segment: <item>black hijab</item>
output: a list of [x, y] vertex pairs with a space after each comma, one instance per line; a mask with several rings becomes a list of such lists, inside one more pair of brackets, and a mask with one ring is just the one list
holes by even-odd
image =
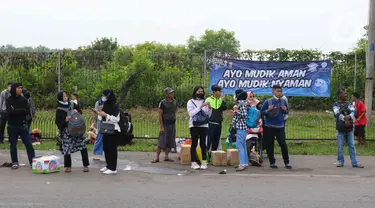
[[21, 86], [22, 86], [21, 83], [14, 83], [11, 85], [11, 89], [10, 92], [11, 96], [16, 97], [18, 97], [16, 93], [16, 89]]
[[105, 89], [102, 94], [108, 99], [104, 102], [103, 109], [103, 111], [107, 114], [114, 116], [116, 116], [120, 113], [119, 108], [116, 102], [117, 102], [116, 96], [114, 95], [114, 91], [110, 89]]
[[60, 102], [64, 102], [63, 99], [64, 93], [66, 92], [62, 91], [59, 91], [57, 94], [56, 99], [57, 97], [57, 101], [58, 107], [61, 107], [65, 108], [70, 107], [68, 106], [70, 105], [68, 101], [66, 104], [64, 104]]

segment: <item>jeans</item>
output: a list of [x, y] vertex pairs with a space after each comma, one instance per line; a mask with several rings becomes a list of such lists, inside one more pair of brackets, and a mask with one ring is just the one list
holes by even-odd
[[18, 158], [17, 147], [18, 137], [20, 136], [26, 148], [27, 153], [30, 165], [31, 163], [32, 165], [32, 160], [35, 156], [35, 152], [31, 141], [31, 137], [27, 125], [23, 126], [9, 126], [8, 124], [8, 130], [10, 147], [10, 151], [12, 163], [18, 163]]
[[267, 156], [268, 154], [270, 164], [274, 164], [276, 161], [274, 155], [274, 143], [275, 137], [278, 142], [281, 149], [283, 159], [285, 164], [289, 164], [289, 157], [288, 150], [286, 142], [285, 128], [274, 128], [266, 127], [264, 130], [264, 140], [266, 140], [267, 152]]
[[99, 133], [101, 124], [101, 121], [99, 120], [97, 120], [97, 132], [98, 132], [95, 143], [94, 144], [93, 154], [96, 155], [102, 155], [103, 153], [103, 135]]
[[236, 143], [237, 147], [239, 153], [240, 165], [244, 166], [248, 166], [248, 160], [249, 162], [248, 155], [246, 147], [246, 138], [247, 132], [248, 131], [244, 130], [237, 129], [236, 139]]
[[196, 150], [198, 143], [198, 139], [199, 141], [202, 153], [202, 160], [205, 161], [206, 159], [206, 152], [207, 154], [206, 147], [206, 141], [208, 128], [206, 127], [191, 127], [190, 130], [192, 143], [190, 153], [191, 151], [191, 162], [197, 162], [197, 154]]
[[354, 141], [354, 133], [353, 131], [347, 132], [341, 132], [337, 131], [336, 134], [337, 138], [338, 154], [337, 159], [339, 164], [344, 164], [344, 159], [343, 148], [345, 143], [345, 139], [346, 137], [349, 151], [350, 158], [352, 163], [352, 166], [356, 166], [358, 163], [358, 162], [356, 158], [356, 151]]
[[1, 144], [4, 140], [4, 134], [7, 121], [8, 116], [6, 114], [2, 114], [0, 118], [0, 142]]
[[[221, 133], [222, 129], [222, 124], [215, 124], [209, 123], [208, 136], [207, 147], [207, 151], [209, 152], [211, 147], [211, 151], [215, 151], [217, 150], [219, 146]], [[212, 148], [211, 146], [212, 144]]]

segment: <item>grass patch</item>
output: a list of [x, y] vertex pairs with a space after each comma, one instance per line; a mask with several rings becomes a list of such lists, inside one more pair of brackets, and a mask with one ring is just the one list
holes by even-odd
[[[292, 141], [288, 141], [289, 154], [294, 155], [337, 155], [337, 147], [335, 141], [305, 141], [301, 144], [296, 144]], [[133, 145], [123, 146], [119, 147], [119, 151], [124, 151], [147, 152], [155, 152], [156, 148], [157, 140], [151, 139], [135, 139]], [[375, 142], [369, 142], [369, 147], [357, 147], [357, 156], [375, 156]], [[34, 146], [35, 150], [58, 150], [58, 148], [55, 141], [45, 141], [40, 145]], [[9, 149], [9, 144], [5, 143], [0, 145], [0, 149]], [[276, 142], [275, 147], [275, 154], [281, 154], [280, 149]], [[17, 148], [24, 150], [24, 145], [20, 141]], [[94, 145], [88, 145], [89, 154], [91, 154]], [[344, 150], [345, 155], [348, 155], [348, 149], [345, 145]], [[222, 146], [225, 151], [227, 148], [223, 142]]]

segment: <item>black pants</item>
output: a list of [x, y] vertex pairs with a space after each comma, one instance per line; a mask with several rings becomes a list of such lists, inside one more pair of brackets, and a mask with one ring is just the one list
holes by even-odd
[[190, 130], [192, 143], [191, 146], [191, 161], [193, 162], [197, 162], [197, 156], [196, 149], [198, 144], [198, 140], [200, 140], [200, 145], [202, 153], [202, 160], [206, 160], [206, 152], [207, 154], [206, 145], [206, 141], [208, 129], [207, 127], [191, 127]]
[[115, 135], [103, 135], [103, 146], [104, 154], [107, 165], [106, 167], [110, 170], [114, 171], [117, 170], [117, 166], [118, 152], [117, 148], [118, 146], [118, 141], [122, 135], [119, 133], [117, 131]]
[[[89, 162], [88, 152], [86, 148], [80, 151], [81, 153], [82, 158], [83, 166], [86, 167], [90, 165]], [[70, 168], [72, 167], [71, 160], [71, 155], [64, 155], [64, 167], [66, 168]]]
[[289, 163], [289, 157], [288, 150], [286, 142], [285, 128], [273, 128], [265, 127], [264, 132], [264, 139], [266, 140], [267, 146], [267, 156], [268, 154], [270, 164], [274, 164], [276, 161], [274, 155], [274, 143], [275, 137], [278, 142], [282, 152], [282, 156], [285, 164]]
[[30, 131], [32, 130], [31, 127], [32, 120], [28, 120], [30, 121], [27, 121], [28, 126]]
[[0, 122], [0, 142], [1, 144], [4, 140], [5, 127], [7, 122], [7, 115], [1, 115]]
[[215, 151], [217, 150], [219, 145], [222, 128], [222, 124], [212, 124], [210, 123], [209, 125], [208, 134], [207, 151], [209, 151], [211, 146], [211, 151]]

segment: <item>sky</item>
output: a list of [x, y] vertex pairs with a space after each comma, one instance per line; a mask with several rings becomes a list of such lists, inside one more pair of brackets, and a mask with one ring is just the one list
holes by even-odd
[[223, 28], [235, 32], [237, 38], [241, 44], [241, 49], [274, 49], [278, 48], [297, 49], [318, 49], [325, 52], [334, 51], [348, 51], [354, 47], [356, 42], [366, 32], [363, 28], [368, 22], [368, 14], [369, 0], [225, 0], [191, 0], [187, 1], [177, 0], [58, 0], [52, 1], [48, 0], [0, 0], [0, 45], [11, 44], [18, 47], [42, 45], [51, 48], [76, 48], [83, 45], [88, 45], [98, 37], [116, 37], [121, 45], [128, 45], [151, 41], [174, 44], [185, 44], [191, 35], [200, 37], [207, 28], [217, 30]]

